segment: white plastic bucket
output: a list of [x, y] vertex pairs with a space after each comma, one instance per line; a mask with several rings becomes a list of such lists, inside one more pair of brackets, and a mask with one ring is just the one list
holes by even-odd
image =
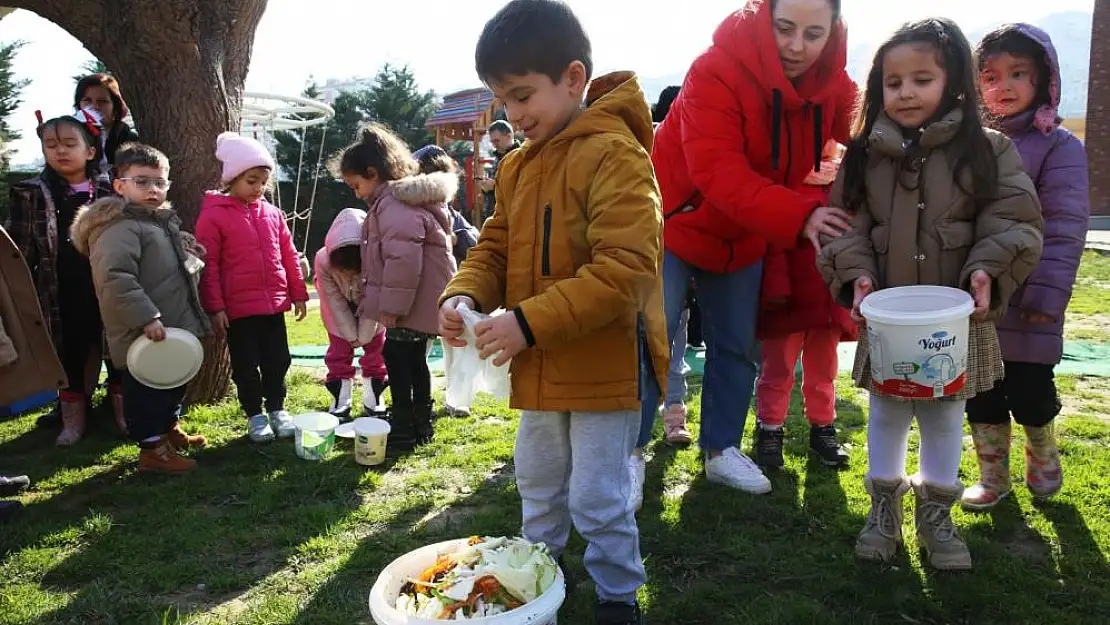
[[936, 286], [907, 286], [880, 290], [867, 296], [861, 304], [861, 312], [867, 321], [871, 374], [875, 388], [884, 395], [913, 399], [922, 399], [948, 397], [958, 393], [965, 387], [968, 349], [969, 318], [974, 309], [974, 302], [969, 293], [959, 289]]
[[335, 429], [339, 424], [338, 418], [333, 415], [326, 413], [313, 412], [299, 415], [294, 417], [293, 421], [296, 428], [294, 442], [297, 455], [305, 460], [322, 460], [335, 447]]
[[354, 452], [356, 462], [361, 465], [370, 466], [380, 465], [385, 461], [387, 445], [387, 437], [391, 430], [390, 424], [382, 419], [364, 417], [356, 419], [353, 423], [355, 435]]
[[[410, 617], [395, 609], [396, 600], [407, 578], [415, 578], [435, 562], [440, 555], [468, 548], [468, 539], [459, 539], [426, 546], [399, 557], [387, 566], [380, 574], [372, 588], [369, 598], [370, 613], [378, 625], [441, 625], [446, 621]], [[464, 622], [476, 625], [556, 625], [558, 612], [565, 599], [565, 581], [561, 571], [557, 569], [555, 582], [541, 596], [519, 608], [496, 616], [471, 619]]]

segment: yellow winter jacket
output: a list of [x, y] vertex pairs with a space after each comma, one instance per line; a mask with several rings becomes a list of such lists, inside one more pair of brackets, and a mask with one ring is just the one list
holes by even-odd
[[591, 85], [585, 110], [566, 128], [546, 141], [528, 143], [508, 155], [500, 165], [495, 188], [496, 207], [479, 240], [445, 291], [444, 299], [457, 295], [469, 295], [485, 313], [502, 307], [519, 312], [533, 347], [513, 358], [511, 407], [524, 410], [596, 412], [639, 409], [641, 338], [646, 339], [658, 384], [664, 388], [669, 356], [662, 303], [662, 212], [650, 155], [653, 132], [649, 108], [633, 72], [622, 72], [596, 78]]

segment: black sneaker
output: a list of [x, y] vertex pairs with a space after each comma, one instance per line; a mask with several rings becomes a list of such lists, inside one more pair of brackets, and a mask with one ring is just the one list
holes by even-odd
[[832, 467], [843, 467], [849, 462], [849, 455], [838, 442], [836, 429], [833, 425], [827, 426], [811, 426], [810, 433], [810, 449], [825, 466]]
[[333, 380], [325, 383], [325, 387], [334, 399], [329, 408], [329, 413], [343, 421], [349, 420], [351, 412], [351, 404], [352, 380]]
[[23, 476], [5, 477], [0, 475], [0, 496], [14, 496], [26, 488], [30, 485], [30, 481], [28, 477], [24, 475]]
[[780, 469], [784, 466], [783, 452], [784, 432], [783, 428], [773, 429], [768, 429], [757, 423], [756, 427], [755, 448], [757, 465], [761, 467]]
[[18, 515], [22, 510], [23, 506], [20, 502], [12, 501], [0, 501], [0, 522], [9, 521]]
[[598, 625], [643, 625], [643, 617], [638, 604], [629, 604], [614, 602], [597, 601], [595, 612], [595, 623]]

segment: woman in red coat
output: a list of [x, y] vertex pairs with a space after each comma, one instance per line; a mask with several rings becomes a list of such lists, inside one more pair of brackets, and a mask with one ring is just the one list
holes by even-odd
[[[739, 451], [757, 370], [753, 357], [763, 260], [769, 245], [788, 250], [823, 230], [835, 235], [848, 227], [846, 214], [801, 191], [806, 176], [820, 167], [822, 148], [829, 137], [846, 143], [856, 90], [846, 73], [846, 30], [840, 18], [840, 0], [750, 0], [745, 8], [727, 17], [714, 33], [712, 46], [693, 63], [670, 113], [657, 132], [652, 156], [663, 197], [665, 250], [663, 272], [668, 330], [672, 337], [682, 310], [686, 285], [693, 277], [701, 307], [706, 354], [700, 437], [708, 479], [752, 493], [768, 493], [772, 486], [757, 466]], [[645, 424], [653, 421], [657, 399], [647, 390], [643, 412]]]

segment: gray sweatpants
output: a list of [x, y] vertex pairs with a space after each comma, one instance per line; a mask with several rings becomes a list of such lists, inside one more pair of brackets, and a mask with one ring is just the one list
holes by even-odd
[[599, 600], [630, 603], [636, 601], [636, 592], [647, 580], [640, 552], [638, 530], [634, 514], [629, 505], [631, 479], [628, 466], [640, 425], [640, 410], [593, 413], [522, 412], [515, 450], [516, 477], [523, 506], [523, 535], [528, 541], [545, 543], [555, 556], [561, 554], [568, 542], [572, 523], [588, 544], [584, 559], [585, 567], [595, 582]]

